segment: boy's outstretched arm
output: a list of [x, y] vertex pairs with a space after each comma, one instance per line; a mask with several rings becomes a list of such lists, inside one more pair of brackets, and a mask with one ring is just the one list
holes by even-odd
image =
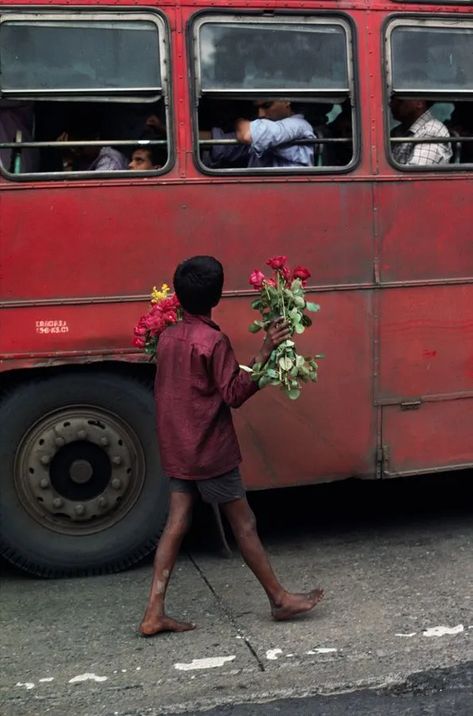
[[[251, 379], [250, 374], [240, 369], [229, 340], [223, 335], [215, 347], [211, 367], [217, 387], [225, 403], [232, 408], [238, 408], [258, 390], [257, 384]], [[251, 361], [250, 365], [266, 363], [274, 349], [282, 342], [291, 337], [289, 326], [285, 321], [280, 319], [272, 322], [267, 330], [266, 335], [261, 348], [257, 355]]]

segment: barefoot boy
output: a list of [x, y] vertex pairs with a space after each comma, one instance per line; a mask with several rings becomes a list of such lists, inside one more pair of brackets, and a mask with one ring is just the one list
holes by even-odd
[[[256, 392], [257, 386], [247, 373], [240, 370], [229, 340], [211, 319], [211, 311], [220, 301], [223, 285], [223, 267], [214, 257], [198, 256], [182, 262], [177, 268], [174, 277], [174, 287], [184, 312], [183, 320], [163, 332], [158, 341], [155, 389], [158, 437], [163, 471], [169, 476], [171, 493], [169, 517], [157, 548], [149, 600], [140, 629], [142, 635], [151, 636], [164, 631], [186, 631], [194, 628], [194, 624], [179, 622], [166, 615], [164, 608], [166, 589], [183, 538], [190, 524], [194, 499], [199, 494], [205, 502], [219, 504], [228, 520], [244, 559], [263, 587], [268, 597], [273, 619], [284, 620], [312, 609], [324, 595], [320, 588], [305, 594], [294, 594], [286, 591], [275, 576], [256, 530], [255, 519], [246, 499], [238, 468], [241, 458], [230, 409], [239, 407]], [[270, 325], [260, 351], [253, 362], [265, 363], [275, 347], [291, 336], [287, 324], [281, 322]]]

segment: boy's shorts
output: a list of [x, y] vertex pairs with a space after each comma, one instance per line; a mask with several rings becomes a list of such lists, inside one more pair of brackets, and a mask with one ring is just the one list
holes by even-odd
[[217, 477], [202, 479], [190, 479], [170, 478], [170, 491], [181, 492], [195, 495], [199, 494], [204, 502], [212, 504], [221, 504], [245, 497], [246, 492], [241, 479], [239, 468], [234, 469]]

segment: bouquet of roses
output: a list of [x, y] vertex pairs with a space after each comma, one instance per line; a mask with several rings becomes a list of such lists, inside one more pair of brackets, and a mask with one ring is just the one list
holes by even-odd
[[[249, 282], [260, 294], [252, 303], [252, 307], [260, 312], [262, 319], [255, 320], [249, 327], [250, 332], [256, 332], [266, 327], [274, 320], [281, 318], [288, 322], [292, 334], [301, 334], [313, 323], [305, 311], [317, 312], [320, 306], [305, 300], [304, 290], [307, 280], [311, 275], [308, 269], [302, 266], [298, 266], [292, 270], [287, 266], [287, 256], [276, 256], [265, 262], [273, 271], [273, 276], [267, 277], [257, 268], [249, 276]], [[290, 399], [297, 399], [301, 391], [301, 384], [310, 381], [316, 382], [318, 366], [316, 360], [323, 356], [308, 357], [298, 354], [293, 340], [286, 340], [273, 351], [268, 361], [263, 365], [256, 363], [251, 368], [252, 377], [260, 387], [275, 385], [285, 391]]]
[[182, 318], [182, 310], [175, 294], [170, 295], [170, 288], [165, 282], [159, 290], [154, 286], [151, 296], [151, 304], [147, 313], [141, 316], [134, 330], [133, 346], [144, 350], [148, 354], [152, 357], [155, 356], [157, 344], [159, 336], [166, 327], [175, 323]]

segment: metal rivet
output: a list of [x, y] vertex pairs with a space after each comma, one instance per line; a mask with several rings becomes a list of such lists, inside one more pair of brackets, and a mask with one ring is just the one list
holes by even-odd
[[49, 479], [45, 478], [42, 478], [39, 484], [42, 489], [45, 489], [49, 487], [50, 483]]
[[60, 498], [55, 498], [53, 501], [53, 506], [56, 508], [60, 508], [63, 504], [63, 500]]
[[77, 432], [77, 438], [81, 440], [85, 439], [87, 436], [87, 431], [83, 429], [82, 429]]
[[51, 457], [48, 455], [45, 455], [41, 456], [40, 460], [42, 464], [46, 465], [50, 463]]
[[107, 437], [105, 436], [104, 436], [100, 438], [100, 441], [101, 445], [106, 446], [109, 444], [109, 441]]
[[65, 443], [65, 439], [64, 438], [59, 436], [55, 438], [55, 444], [60, 447], [61, 445], [62, 447]]
[[113, 464], [118, 465], [120, 465], [122, 461], [121, 457], [120, 456], [116, 456], [112, 458], [112, 460]]
[[76, 514], [81, 515], [84, 513], [85, 509], [84, 510], [84, 505], [80, 504], [77, 504], [74, 509], [75, 509]]
[[98, 499], [98, 503], [100, 507], [104, 507], [108, 505], [106, 498], [103, 496], [102, 496]]
[[120, 489], [122, 484], [120, 479], [116, 478], [114, 478], [111, 482], [112, 487], [117, 490]]

